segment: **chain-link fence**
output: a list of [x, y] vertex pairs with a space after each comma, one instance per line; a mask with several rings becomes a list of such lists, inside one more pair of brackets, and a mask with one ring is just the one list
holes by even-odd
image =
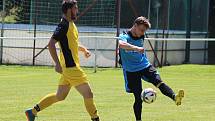
[[[82, 0], [78, 2], [79, 12], [79, 16], [76, 22], [80, 35], [80, 41], [91, 50], [95, 53], [97, 48], [97, 55], [94, 55], [90, 61], [83, 61], [81, 65], [92, 66], [96, 65], [94, 57], [98, 57], [97, 60], [103, 60], [98, 62], [98, 66], [114, 66], [116, 55], [116, 39], [114, 39], [121, 25], [121, 32], [132, 26], [133, 19], [138, 16], [147, 16], [152, 24], [152, 29], [146, 33], [149, 37], [164, 38], [172, 37], [176, 38], [180, 37], [185, 38], [187, 33], [188, 19], [187, 20], [188, 5], [187, 0], [108, 0]], [[9, 63], [34, 65], [52, 65], [52, 62], [48, 52], [45, 48], [52, 33], [62, 16], [61, 9], [61, 0], [1, 0], [0, 3], [1, 18], [0, 19], [1, 37], [6, 37], [0, 39], [0, 59], [3, 64]], [[191, 3], [192, 8], [190, 20], [191, 22], [191, 27], [190, 31], [191, 37], [198, 37], [203, 38], [207, 37], [209, 0], [196, 0]], [[153, 42], [153, 49], [157, 52], [166, 49], [163, 42]], [[202, 43], [205, 50], [207, 49], [207, 43]], [[98, 36], [89, 38], [85, 36]], [[118, 8], [121, 8], [121, 12], [119, 13]], [[120, 20], [117, 15], [121, 15]], [[42, 39], [37, 39], [41, 37], [46, 37]], [[154, 57], [152, 52], [150, 56]], [[122, 3], [120, 7], [118, 3]], [[150, 61], [154, 61], [153, 57]], [[120, 26], [116, 24], [121, 23]], [[112, 37], [108, 39], [105, 37]], [[105, 38], [97, 37], [101, 36]], [[99, 57], [104, 59], [98, 59]], [[185, 49], [180, 51], [185, 51]]]

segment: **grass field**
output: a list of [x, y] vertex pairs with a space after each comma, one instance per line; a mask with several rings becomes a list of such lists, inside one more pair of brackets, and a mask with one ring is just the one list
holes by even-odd
[[[157, 100], [152, 104], [143, 104], [143, 121], [215, 121], [215, 66], [205, 65], [182, 65], [178, 66], [162, 67], [159, 71], [163, 80], [176, 91], [181, 88], [185, 90], [185, 97], [181, 106], [176, 106], [173, 101], [164, 96], [156, 89], [158, 93]], [[0, 121], [26, 121], [24, 113], [24, 109], [31, 107], [47, 94], [56, 91], [59, 75], [55, 73], [52, 67], [38, 67], [16, 66], [4, 66], [0, 66]], [[93, 69], [86, 68], [84, 69], [88, 76], [94, 93], [95, 99], [101, 119], [101, 121], [135, 121], [132, 108], [133, 102], [133, 96], [124, 92], [124, 83], [121, 69], [99, 69], [97, 73], [93, 73]], [[57, 103], [41, 112], [39, 114], [37, 121], [89, 121], [89, 117], [85, 110], [83, 103], [82, 98], [76, 90], [72, 89], [65, 101]], [[150, 84], [144, 82], [143, 87], [154, 87]]]

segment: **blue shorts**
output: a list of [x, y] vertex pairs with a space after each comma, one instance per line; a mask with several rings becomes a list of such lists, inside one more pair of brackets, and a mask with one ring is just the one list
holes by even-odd
[[148, 82], [154, 84], [152, 85], [156, 86], [162, 82], [162, 81], [159, 74], [156, 69], [156, 68], [151, 65], [150, 66], [142, 70], [134, 72], [130, 72], [123, 70], [124, 77], [125, 83], [125, 88], [126, 92], [131, 93], [135, 92], [139, 91], [138, 92], [142, 91], [142, 79]]

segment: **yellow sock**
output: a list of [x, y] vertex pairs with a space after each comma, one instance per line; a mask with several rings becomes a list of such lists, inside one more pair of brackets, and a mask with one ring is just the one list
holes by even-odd
[[94, 103], [93, 98], [87, 98], [85, 99], [84, 100], [85, 106], [87, 111], [91, 117], [92, 118], [97, 118], [98, 116], [95, 104]]
[[53, 94], [49, 94], [42, 98], [36, 106], [32, 109], [32, 112], [35, 116], [37, 113], [37, 112], [42, 110], [46, 108], [54, 103], [58, 102], [58, 100], [56, 96], [56, 93], [51, 93]]

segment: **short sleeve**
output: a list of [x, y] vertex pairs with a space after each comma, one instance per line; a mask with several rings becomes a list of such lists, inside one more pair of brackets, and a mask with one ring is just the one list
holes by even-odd
[[126, 34], [124, 33], [123, 33], [119, 35], [119, 40], [127, 42]]
[[68, 27], [67, 26], [63, 24], [59, 24], [55, 30], [52, 36], [52, 38], [58, 41], [62, 40], [63, 37], [66, 36], [68, 29]]

